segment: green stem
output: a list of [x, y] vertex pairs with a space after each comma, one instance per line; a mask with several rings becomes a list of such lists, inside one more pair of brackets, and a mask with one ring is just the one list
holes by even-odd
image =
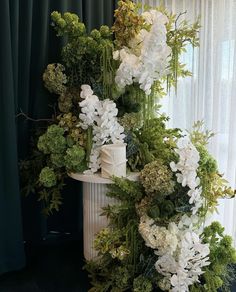
[[93, 141], [92, 143], [93, 134], [93, 130], [91, 125], [87, 130], [87, 138], [86, 153], [86, 160], [88, 164], [90, 161], [90, 157]]

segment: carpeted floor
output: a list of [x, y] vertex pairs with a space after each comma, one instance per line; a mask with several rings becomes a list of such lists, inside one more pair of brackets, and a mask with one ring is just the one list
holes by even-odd
[[[89, 282], [87, 274], [82, 268], [84, 263], [82, 245], [82, 240], [57, 240], [53, 239], [34, 247], [30, 246], [26, 246], [26, 250], [28, 262], [27, 267], [23, 270], [6, 274], [0, 277], [0, 292], [86, 292], [89, 288]], [[236, 285], [231, 288], [231, 292], [236, 292]]]

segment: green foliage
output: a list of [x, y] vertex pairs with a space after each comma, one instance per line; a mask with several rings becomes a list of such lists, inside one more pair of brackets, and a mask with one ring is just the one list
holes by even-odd
[[231, 291], [227, 287], [234, 278], [231, 272], [232, 267], [230, 266], [236, 262], [236, 252], [232, 245], [232, 239], [229, 235], [223, 235], [224, 229], [219, 222], [213, 222], [211, 225], [205, 228], [202, 236], [205, 243], [208, 243], [210, 248], [210, 260], [211, 264], [205, 268], [205, 272], [202, 276], [202, 281], [198, 284], [193, 286], [190, 291], [192, 292], [199, 291], [217, 291], [220, 287], [224, 291]]
[[[136, 212], [135, 204], [141, 200], [144, 195], [142, 186], [137, 182], [131, 181], [115, 177], [113, 179], [114, 183], [109, 186], [108, 196], [121, 200], [118, 204], [104, 208], [104, 214], [109, 218], [110, 226], [99, 233], [95, 241], [95, 246], [102, 256], [95, 261], [88, 262], [86, 268], [90, 273], [92, 280], [93, 288], [89, 291], [125, 291], [132, 288], [134, 279], [138, 277], [143, 270], [144, 272], [150, 259], [140, 255], [147, 252], [148, 248], [144, 244], [142, 239], [138, 231], [138, 224], [139, 218]], [[142, 287], [139, 279], [137, 279], [134, 284], [136, 289]], [[144, 283], [148, 288], [148, 280]]]
[[111, 37], [112, 34], [108, 26], [101, 26], [100, 30], [94, 29], [88, 34], [85, 29], [85, 25], [80, 20], [78, 16], [72, 13], [67, 12], [62, 15], [55, 11], [51, 15], [53, 24], [58, 36], [67, 36], [68, 40], [62, 51], [63, 62], [66, 68], [69, 86], [79, 88], [83, 84], [88, 84], [93, 85], [94, 83], [102, 85], [98, 87], [102, 92], [98, 95], [106, 97], [113, 91], [114, 75], [112, 52], [113, 52], [113, 43]]
[[153, 287], [151, 282], [144, 276], [141, 275], [139, 276], [138, 277], [134, 279], [133, 286], [133, 291], [136, 292], [149, 292], [153, 291]]
[[200, 156], [199, 167], [199, 172], [201, 172], [209, 174], [214, 173], [218, 171], [217, 163], [215, 159], [209, 153], [207, 149], [204, 145], [200, 144], [201, 145], [197, 145], [197, 147], [196, 147], [198, 151]]
[[125, 237], [125, 233], [121, 230], [105, 228], [100, 231], [96, 237], [96, 238], [94, 242], [94, 248], [99, 251], [99, 255], [103, 255], [107, 253], [108, 254], [114, 259], [116, 258], [122, 261], [130, 252], [123, 244]]
[[57, 182], [57, 179], [55, 174], [52, 168], [46, 167], [44, 167], [41, 171], [40, 175], [39, 176], [39, 180], [41, 184], [45, 187], [49, 188], [55, 186]]
[[143, 102], [143, 98], [142, 101], [138, 98], [137, 97], [138, 94], [139, 96], [140, 90], [137, 86], [131, 86], [126, 88], [125, 92], [119, 93], [117, 94], [119, 94], [116, 101], [117, 107], [119, 111], [118, 114], [119, 118], [120, 117], [124, 116], [126, 113], [138, 113], [141, 109], [141, 103]]
[[58, 124], [58, 125], [64, 129], [67, 134], [67, 143], [70, 147], [75, 143], [79, 144], [80, 146], [85, 147], [87, 138], [86, 136], [86, 132], [78, 126], [79, 122], [79, 119], [71, 112], [70, 112], [66, 114], [61, 114], [57, 116]]
[[73, 145], [72, 147], [67, 149], [66, 151], [65, 160], [65, 165], [67, 169], [76, 172], [81, 172], [85, 170], [86, 168], [86, 164], [84, 161], [85, 155], [85, 151], [81, 146], [77, 145]]
[[50, 155], [50, 159], [53, 165], [53, 167], [58, 168], [60, 168], [64, 166], [65, 162], [64, 155], [62, 154], [53, 153]]
[[176, 158], [174, 151], [172, 151], [176, 146], [175, 139], [181, 135], [179, 129], [167, 129], [165, 123], [169, 119], [162, 115], [158, 117], [150, 120], [138, 130], [133, 132], [133, 143], [137, 145], [138, 151], [133, 155], [129, 158], [128, 163], [132, 171], [144, 169], [143, 168], [145, 165], [157, 159], [161, 159], [166, 164], [174, 160], [175, 162]]
[[114, 184], [109, 185], [109, 190], [107, 194], [108, 197], [113, 197], [122, 201], [132, 201], [137, 202], [142, 198], [143, 194], [142, 190], [140, 187], [140, 183], [138, 182], [132, 181], [128, 179], [113, 177], [113, 180]]
[[192, 142], [195, 146], [199, 153], [200, 157], [198, 171], [198, 175], [200, 179], [202, 188], [202, 195], [205, 197], [206, 201], [205, 205], [202, 209], [202, 217], [209, 211], [215, 211], [218, 204], [218, 198], [230, 198], [234, 196], [235, 192], [229, 185], [228, 181], [224, 179], [222, 175], [219, 173], [216, 160], [212, 156], [207, 150], [207, 146], [209, 139], [213, 137], [214, 133], [208, 130], [204, 130], [204, 124], [202, 121], [198, 121], [193, 125], [193, 130], [190, 134], [190, 138]]
[[195, 122], [190, 133], [190, 138], [193, 144], [197, 146], [207, 146], [207, 143], [208, 145], [210, 139], [215, 135], [212, 131], [206, 130], [204, 128], [204, 121], [198, 121], [196, 122]]
[[173, 85], [177, 88], [177, 81], [178, 77], [184, 77], [191, 76], [191, 72], [185, 69], [185, 64], [180, 62], [180, 57], [182, 53], [186, 52], [187, 45], [191, 44], [193, 48], [199, 46], [199, 40], [198, 33], [200, 28], [199, 19], [191, 25], [187, 20], [181, 20], [181, 16], [186, 13], [181, 13], [178, 15], [169, 14], [166, 10], [164, 14], [167, 14], [170, 21], [167, 26], [167, 44], [171, 47], [172, 51], [172, 57], [170, 63], [170, 72], [171, 72], [167, 78], [167, 87], [169, 88]]
[[[77, 118], [72, 115], [72, 112], [58, 117], [59, 123], [58, 125], [54, 124], [48, 127], [45, 133], [39, 137], [37, 145], [39, 150], [44, 154], [44, 158], [43, 165], [40, 161], [40, 168], [36, 174], [39, 178], [40, 185], [34, 180], [35, 187], [33, 191], [39, 191], [39, 199], [45, 203], [45, 208], [44, 212], [47, 214], [51, 213], [54, 209], [58, 211], [62, 200], [61, 194], [64, 184], [64, 179], [67, 172], [83, 172], [87, 167], [85, 159], [85, 150], [80, 144], [84, 144], [84, 136], [80, 130], [75, 126], [78, 122]], [[40, 156], [42, 160], [42, 156]]]
[[38, 149], [44, 153], [44, 154], [55, 153], [59, 154], [63, 152], [66, 148], [66, 140], [64, 136], [64, 131], [60, 126], [56, 125], [53, 125], [49, 126], [46, 132], [46, 133], [39, 137], [38, 144]]

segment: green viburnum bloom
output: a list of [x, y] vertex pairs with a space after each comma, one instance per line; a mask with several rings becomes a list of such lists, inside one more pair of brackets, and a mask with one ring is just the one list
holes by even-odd
[[173, 180], [173, 174], [171, 170], [165, 165], [163, 163], [161, 160], [157, 160], [150, 163], [146, 164], [143, 170], [141, 171], [140, 176], [140, 180], [144, 188], [146, 193], [151, 195], [157, 192], [157, 193], [161, 193], [163, 195], [167, 195], [171, 194], [174, 190], [174, 187], [175, 183]]
[[41, 184], [45, 187], [49, 188], [55, 186], [57, 182], [56, 174], [55, 173], [52, 168], [48, 167], [44, 167], [41, 171], [40, 175], [39, 176], [39, 180]]
[[83, 161], [85, 157], [85, 151], [81, 146], [77, 145], [73, 145], [71, 148], [67, 149], [65, 159], [65, 164], [66, 168], [70, 171], [77, 171], [75, 172], [83, 171], [86, 167], [83, 162]]
[[58, 100], [58, 107], [60, 111], [64, 113], [68, 113], [71, 109], [73, 106], [72, 98], [73, 98], [71, 94], [68, 92], [66, 91], [62, 93], [61, 94]]
[[99, 40], [101, 37], [101, 33], [96, 29], [95, 29], [91, 31], [90, 36], [95, 40]]
[[45, 87], [51, 92], [58, 94], [63, 94], [61, 93], [65, 92], [66, 88], [65, 84], [67, 83], [67, 76], [64, 74], [65, 68], [62, 64], [56, 63], [54, 64], [49, 64], [46, 69], [43, 75], [43, 79]]
[[44, 134], [40, 136], [38, 140], [37, 146], [39, 150], [45, 154], [49, 154], [50, 152], [50, 151], [48, 147], [48, 139], [46, 134]]
[[102, 25], [100, 28], [100, 33], [103, 38], [108, 38], [112, 35], [111, 31], [109, 27], [105, 25]]
[[50, 156], [51, 162], [52, 162], [54, 166], [59, 168], [64, 166], [64, 156], [62, 154], [52, 153]]
[[201, 170], [206, 172], [208, 173], [212, 173], [217, 172], [217, 163], [215, 159], [210, 154], [207, 149], [204, 145], [197, 145], [197, 149], [199, 153], [200, 157], [199, 165]]
[[134, 279], [133, 284], [133, 291], [136, 292], [149, 292], [153, 291], [152, 284], [145, 276], [140, 275], [140, 276]]
[[46, 133], [39, 137], [38, 143], [37, 145], [39, 150], [43, 152], [44, 154], [55, 153], [59, 154], [63, 152], [66, 148], [66, 144], [67, 145], [65, 137], [63, 136], [64, 134], [64, 129], [57, 125], [53, 125], [49, 126]]
[[124, 130], [129, 130], [136, 129], [141, 127], [141, 118], [140, 113], [136, 113], [132, 112], [134, 113], [125, 113], [123, 117], [119, 118], [119, 121], [121, 125], [126, 129]]

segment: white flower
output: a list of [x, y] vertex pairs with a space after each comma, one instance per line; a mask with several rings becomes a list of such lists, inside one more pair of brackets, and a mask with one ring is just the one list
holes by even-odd
[[168, 227], [168, 229], [164, 227], [157, 226], [152, 219], [147, 216], [141, 218], [139, 226], [139, 231], [145, 241], [146, 245], [151, 248], [154, 249], [156, 254], [161, 255], [165, 254], [167, 251], [171, 253], [173, 253], [177, 247], [177, 243], [178, 243], [176, 234], [178, 231], [178, 229], [175, 223], [170, 223]]
[[146, 24], [153, 24], [153, 23], [158, 21], [160, 23], [165, 24], [169, 22], [167, 16], [156, 10], [152, 9], [151, 10], [143, 12], [142, 15], [142, 16], [144, 19]]
[[118, 60], [120, 55], [119, 51], [117, 50], [113, 52], [113, 58], [114, 60]]
[[80, 126], [85, 130], [91, 126], [93, 131], [93, 139], [92, 137], [93, 144], [90, 156], [89, 169], [84, 173], [94, 173], [98, 171], [101, 163], [100, 158], [100, 150], [102, 145], [108, 143], [123, 143], [125, 137], [124, 132], [124, 128], [118, 123], [117, 118], [118, 110], [115, 103], [108, 99], [101, 101], [99, 99], [93, 92], [89, 85], [82, 85], [81, 98], [85, 99], [79, 103], [81, 109], [81, 113], [78, 117], [82, 120]]
[[188, 203], [193, 204], [192, 211], [193, 214], [196, 214], [199, 209], [203, 204], [203, 199], [201, 195], [202, 191], [202, 187], [199, 187], [200, 181], [199, 177], [197, 175], [197, 171], [199, 164], [200, 156], [195, 146], [193, 145], [188, 137], [183, 137], [185, 138], [180, 138], [177, 142], [177, 147], [175, 150], [179, 157], [179, 161], [177, 163], [173, 162], [170, 163], [170, 166], [173, 172], [176, 172], [177, 182], [182, 184], [183, 188], [184, 187], [188, 186], [190, 190], [188, 191], [188, 195], [190, 198]]
[[85, 84], [86, 85], [82, 85], [81, 87], [81, 91], [82, 90], [80, 95], [82, 99], [83, 98], [84, 99], [93, 94], [93, 92], [90, 86]]
[[188, 287], [198, 281], [199, 277], [203, 272], [202, 268], [210, 264], [208, 256], [210, 252], [208, 244], [203, 244], [198, 234], [190, 230], [183, 230], [179, 229], [177, 236], [178, 238], [178, 242], [177, 247], [174, 253], [168, 252], [158, 258], [155, 267], [159, 273], [163, 275], [166, 282], [168, 283], [170, 282], [172, 287], [169, 291], [182, 292], [189, 291]]
[[116, 73], [115, 81], [119, 88], [122, 89], [127, 85], [137, 82], [140, 84], [140, 88], [145, 91], [146, 94], [150, 94], [152, 85], [155, 81], [160, 79], [168, 74], [168, 70], [170, 59], [171, 49], [166, 42], [166, 37], [167, 31], [165, 25], [168, 21], [167, 17], [160, 12], [151, 9], [149, 12], [144, 12], [143, 15], [147, 24], [151, 25], [150, 31], [143, 29], [140, 32], [136, 37], [130, 40], [129, 44], [129, 48], [125, 47], [118, 51], [114, 51], [113, 57], [115, 60], [120, 59], [121, 63]]

